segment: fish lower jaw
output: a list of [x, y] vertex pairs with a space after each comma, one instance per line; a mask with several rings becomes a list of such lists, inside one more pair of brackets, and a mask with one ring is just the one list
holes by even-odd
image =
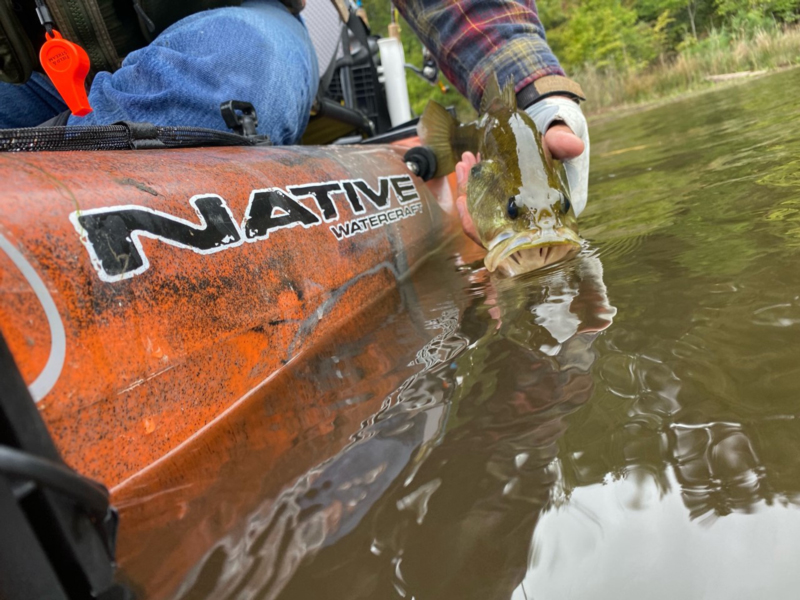
[[562, 260], [580, 248], [579, 240], [576, 235], [574, 239], [561, 237], [555, 238], [542, 237], [536, 240], [521, 240], [498, 244], [486, 255], [485, 264], [489, 271], [497, 271], [507, 276], [513, 276], [536, 270], [558, 262]]

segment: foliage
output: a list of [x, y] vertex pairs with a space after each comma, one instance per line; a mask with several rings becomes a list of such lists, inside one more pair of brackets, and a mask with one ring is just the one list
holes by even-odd
[[796, 20], [800, 9], [800, 0], [541, 0], [541, 16], [553, 48], [566, 68], [573, 69], [593, 68], [600, 69], [612, 67], [618, 70], [639, 72], [694, 45], [708, 37], [723, 34], [737, 39]]
[[757, 31], [752, 34], [734, 34], [724, 31], [716, 31], [692, 45], [685, 47], [681, 53], [669, 59], [661, 59], [643, 71], [621, 70], [601, 70], [588, 65], [570, 74], [580, 82], [589, 100], [586, 104], [589, 112], [669, 96], [712, 85], [709, 80], [710, 76], [748, 71], [755, 72], [767, 69], [775, 69], [800, 64], [800, 29], [792, 28], [785, 31], [773, 28]]
[[[538, 0], [539, 15], [547, 32], [549, 43], [570, 76], [581, 82], [590, 100], [586, 107], [589, 111], [675, 93], [708, 84], [707, 76], [743, 70], [759, 70], [800, 63], [800, 33], [790, 27], [800, 18], [800, 0]], [[461, 116], [465, 118], [473, 114], [468, 102], [452, 87], [447, 95], [407, 70], [412, 109], [419, 114], [430, 98], [446, 105], [455, 105]], [[384, 36], [390, 19], [389, 1], [383, 0], [364, 0], [374, 32]], [[401, 30], [407, 63], [422, 64], [422, 47], [410, 27], [401, 20]]]
[[665, 31], [671, 20], [669, 10], [665, 10], [651, 23], [640, 20], [634, 8], [624, 6], [620, 0], [589, 0], [578, 4], [564, 14], [562, 23], [550, 29], [549, 40], [552, 48], [565, 66], [579, 66], [590, 64], [598, 68], [614, 67], [628, 69], [638, 69], [648, 64], [659, 55], [666, 40]]

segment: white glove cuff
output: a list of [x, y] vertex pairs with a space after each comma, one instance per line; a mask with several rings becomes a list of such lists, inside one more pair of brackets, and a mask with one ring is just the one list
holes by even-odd
[[551, 96], [538, 101], [525, 110], [534, 121], [539, 131], [544, 134], [553, 122], [564, 122], [583, 142], [585, 147], [583, 153], [575, 158], [564, 161], [564, 165], [570, 189], [571, 200], [576, 216], [583, 212], [587, 202], [590, 147], [587, 122], [578, 104], [569, 98]]

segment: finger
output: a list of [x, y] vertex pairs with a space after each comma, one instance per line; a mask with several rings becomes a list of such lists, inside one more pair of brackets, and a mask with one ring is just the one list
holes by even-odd
[[457, 196], [466, 195], [466, 186], [468, 178], [468, 168], [464, 162], [459, 162], [456, 166], [457, 192]]
[[563, 161], [579, 156], [583, 153], [585, 146], [582, 140], [576, 136], [568, 126], [562, 123], [556, 123], [549, 128], [545, 134], [544, 139], [545, 144], [555, 158]]
[[470, 239], [478, 245], [482, 246], [476, 228], [467, 208], [467, 185], [470, 171], [477, 163], [479, 159], [472, 152], [464, 152], [461, 157], [461, 161], [456, 164], [457, 192], [456, 207], [458, 211], [463, 230]]
[[457, 195], [466, 194], [466, 187], [470, 169], [478, 162], [474, 154], [470, 152], [464, 152], [460, 161], [456, 165], [456, 175], [458, 186]]
[[467, 199], [466, 195], [459, 195], [456, 201], [456, 205], [464, 232], [471, 240], [480, 246], [483, 247], [477, 232], [477, 230], [467, 208]]
[[472, 153], [470, 152], [463, 152], [460, 163], [465, 165], [468, 171], [480, 160]]

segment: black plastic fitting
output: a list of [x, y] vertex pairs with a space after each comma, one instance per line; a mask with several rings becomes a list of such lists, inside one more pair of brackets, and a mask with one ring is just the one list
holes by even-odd
[[416, 146], [407, 151], [404, 156], [404, 160], [409, 169], [416, 175], [425, 181], [432, 179], [435, 175], [437, 170], [437, 164], [436, 155], [430, 147], [424, 146]]

